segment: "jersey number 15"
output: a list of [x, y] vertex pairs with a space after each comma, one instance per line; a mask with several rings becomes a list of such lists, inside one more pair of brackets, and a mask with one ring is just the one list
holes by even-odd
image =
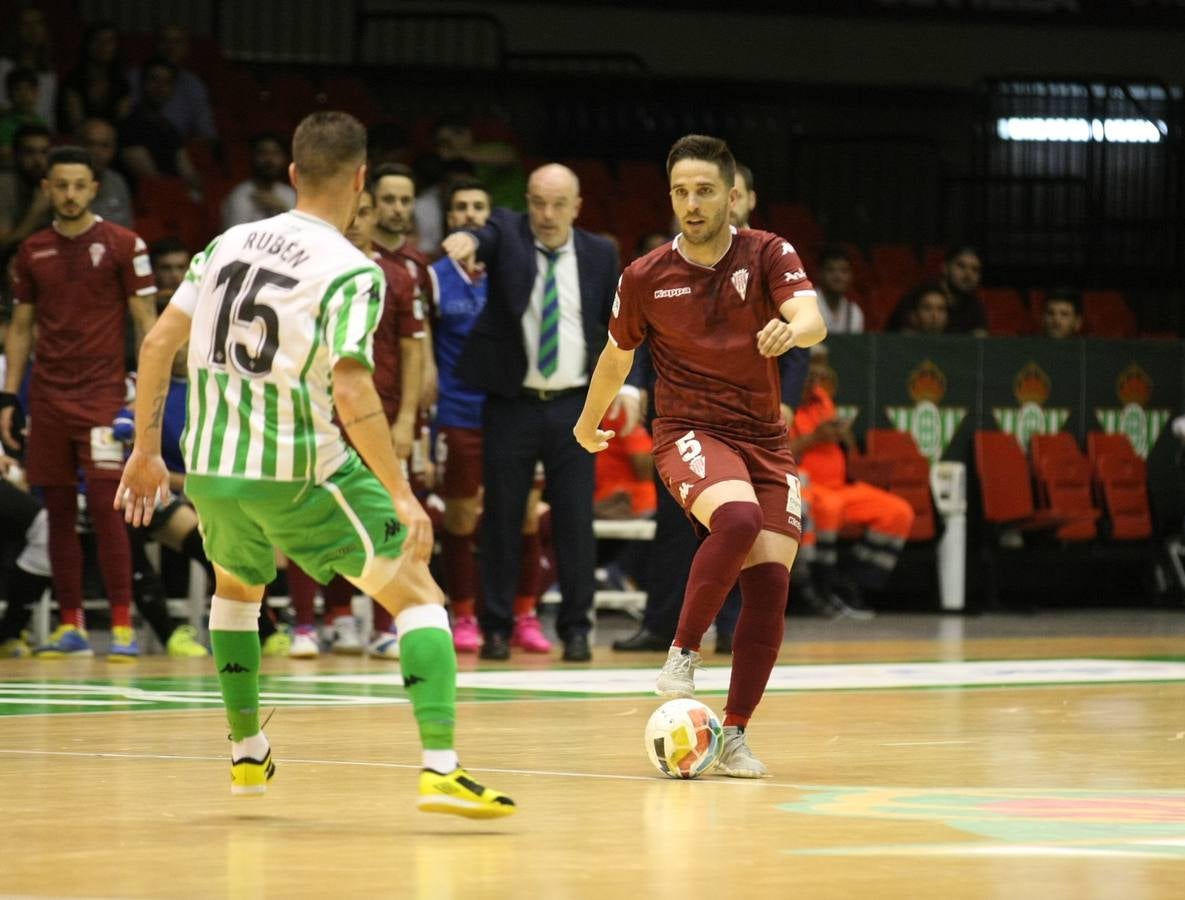
[[[225, 367], [230, 355], [236, 368], [248, 375], [265, 375], [270, 372], [279, 343], [279, 319], [274, 308], [255, 300], [262, 289], [269, 286], [288, 291], [300, 284], [297, 279], [262, 268], [252, 270], [250, 263], [235, 261], [224, 266], [218, 273], [215, 287], [223, 289], [223, 297], [217, 313], [210, 355], [211, 364], [218, 367]], [[229, 336], [232, 319], [242, 324], [251, 325], [257, 321], [262, 324], [263, 336], [254, 349], [240, 342], [230, 342]], [[243, 287], [249, 273], [250, 281]]]

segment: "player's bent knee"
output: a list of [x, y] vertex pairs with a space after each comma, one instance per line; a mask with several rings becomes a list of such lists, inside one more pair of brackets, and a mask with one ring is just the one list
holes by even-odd
[[428, 566], [407, 556], [394, 557], [375, 557], [364, 573], [349, 580], [394, 615], [410, 606], [427, 604], [444, 606], [445, 599], [442, 591], [432, 578]]
[[743, 569], [771, 562], [781, 564], [788, 572], [793, 565], [799, 545], [797, 541], [788, 535], [770, 530], [762, 530], [755, 541], [743, 565]]

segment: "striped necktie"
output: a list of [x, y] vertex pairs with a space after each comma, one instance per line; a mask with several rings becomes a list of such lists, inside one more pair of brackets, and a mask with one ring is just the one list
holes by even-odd
[[556, 250], [549, 251], [543, 250], [547, 263], [544, 279], [544, 286], [537, 367], [540, 373], [545, 377], [551, 377], [557, 370], [558, 362], [560, 309], [556, 276], [556, 264], [560, 251]]

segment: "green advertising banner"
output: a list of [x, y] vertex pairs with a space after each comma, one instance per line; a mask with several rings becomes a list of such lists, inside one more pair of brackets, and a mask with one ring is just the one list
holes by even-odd
[[986, 341], [983, 354], [983, 417], [977, 428], [988, 430], [995, 428], [1012, 434], [1027, 451], [1031, 435], [1070, 431], [1081, 443], [1084, 439], [1086, 421], [1083, 391], [1083, 340], [1056, 341], [1044, 338], [999, 338]]
[[883, 335], [875, 339], [876, 414], [872, 426], [880, 428], [890, 428], [911, 434], [921, 453], [933, 462], [943, 459], [970, 459], [973, 432], [976, 426], [980, 380], [979, 371], [983, 340], [963, 336], [953, 336], [940, 339], [901, 335]]
[[1137, 454], [1146, 460], [1161, 437], [1173, 440], [1166, 427], [1173, 417], [1182, 411], [1182, 357], [1180, 344], [1116, 340], [1092, 340], [1085, 344], [1085, 392], [1087, 399], [1087, 429], [1126, 434]]

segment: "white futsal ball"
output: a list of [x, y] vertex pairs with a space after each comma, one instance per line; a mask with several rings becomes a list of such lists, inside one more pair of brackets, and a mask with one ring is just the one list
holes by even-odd
[[720, 719], [709, 707], [693, 699], [682, 698], [668, 701], [654, 711], [646, 725], [644, 736], [647, 753], [652, 763], [666, 776], [678, 779], [692, 779], [707, 771], [718, 761], [723, 745], [723, 732]]

